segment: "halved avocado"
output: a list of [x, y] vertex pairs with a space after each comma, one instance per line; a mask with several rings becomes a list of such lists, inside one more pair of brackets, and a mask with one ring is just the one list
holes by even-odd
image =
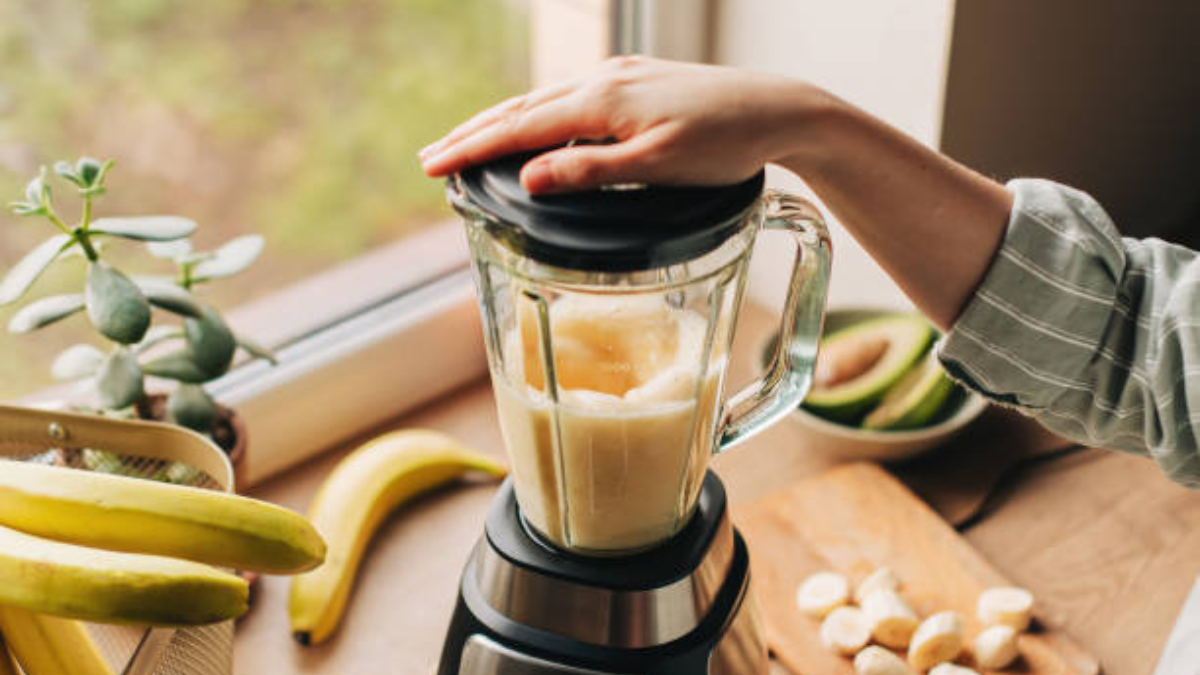
[[803, 404], [806, 408], [827, 419], [855, 425], [860, 418], [882, 400], [886, 392], [902, 378], [927, 350], [935, 335], [933, 328], [922, 316], [914, 314], [893, 314], [858, 323], [832, 333], [821, 341], [814, 384]]
[[926, 425], [939, 414], [955, 385], [942, 368], [935, 353], [931, 350], [921, 362], [906, 374], [885, 396], [877, 407], [864, 418], [863, 427], [868, 429], [887, 430], [912, 429]]

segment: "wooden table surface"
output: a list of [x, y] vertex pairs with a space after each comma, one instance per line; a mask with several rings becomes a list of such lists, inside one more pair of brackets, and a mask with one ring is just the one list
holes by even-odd
[[[898, 475], [952, 523], [962, 522], [983, 503], [986, 515], [964, 531], [966, 538], [1010, 579], [1034, 591], [1044, 617], [1067, 632], [1099, 659], [1107, 675], [1149, 675], [1188, 591], [1200, 571], [1200, 495], [1172, 484], [1148, 460], [1091, 449], [1029, 462], [1029, 458], [1065, 444], [1015, 413], [994, 409], [961, 437], [935, 454], [895, 468]], [[341, 632], [323, 646], [302, 649], [290, 640], [286, 617], [287, 579], [267, 577], [252, 612], [239, 623], [234, 667], [239, 675], [423, 675], [434, 672], [463, 563], [481, 531], [494, 486], [474, 485], [439, 491], [406, 507], [385, 525], [365, 562]], [[839, 460], [795, 442], [787, 420], [712, 463], [728, 488], [735, 520], [739, 505], [834, 464]], [[482, 380], [388, 425], [392, 428], [421, 426], [443, 430], [486, 452], [503, 455], [490, 386]], [[304, 512], [322, 478], [355, 443], [350, 443], [256, 488], [252, 494]], [[739, 330], [733, 382], [749, 380], [753, 353], [774, 322], [766, 313], [747, 308]]]

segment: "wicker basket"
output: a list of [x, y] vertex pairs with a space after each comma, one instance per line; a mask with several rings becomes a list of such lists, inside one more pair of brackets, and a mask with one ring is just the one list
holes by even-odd
[[[232, 470], [224, 453], [201, 437], [173, 426], [137, 421], [128, 421], [43, 410], [0, 406], [0, 463], [12, 460], [63, 466], [74, 470], [99, 471], [223, 491], [233, 490]], [[84, 624], [114, 673], [148, 675], [232, 675], [233, 621], [213, 625], [175, 629], [156, 629], [96, 624]], [[150, 656], [137, 659], [137, 668], [130, 667], [139, 647]]]

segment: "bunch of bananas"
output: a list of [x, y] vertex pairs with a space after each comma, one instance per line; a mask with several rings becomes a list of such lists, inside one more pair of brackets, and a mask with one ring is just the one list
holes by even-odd
[[[249, 591], [246, 581], [217, 567], [280, 574], [295, 574], [316, 568], [325, 560], [326, 542], [307, 519], [286, 509], [241, 496], [145, 480], [0, 459], [0, 637], [28, 675], [111, 675], [79, 620], [142, 625], [177, 626], [212, 623], [235, 618], [246, 611]], [[4, 649], [0, 646], [0, 675], [13, 668]]]
[[[387, 434], [366, 443], [344, 458], [324, 482], [310, 510], [311, 521], [278, 506], [244, 497], [139, 479], [0, 460], [0, 675], [16, 675], [4, 644], [29, 675], [113, 675], [80, 621], [173, 626], [203, 624], [235, 618], [247, 609], [248, 587], [243, 580], [216, 567], [294, 575], [289, 607], [294, 638], [303, 645], [321, 643], [334, 632], [344, 613], [361, 560], [374, 533], [397, 506], [473, 470], [496, 478], [506, 474], [505, 466], [439, 432], [406, 429]], [[318, 529], [329, 537], [328, 548]]]

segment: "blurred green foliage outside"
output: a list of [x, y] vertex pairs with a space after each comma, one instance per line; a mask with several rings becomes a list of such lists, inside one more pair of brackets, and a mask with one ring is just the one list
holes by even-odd
[[[527, 18], [522, 0], [7, 0], [0, 2], [0, 205], [17, 198], [40, 164], [86, 155], [117, 160], [96, 215], [179, 214], [200, 222], [195, 244], [206, 249], [246, 231], [267, 236], [266, 253], [247, 273], [224, 285], [214, 284], [211, 300], [226, 308], [449, 216], [440, 184], [421, 175], [415, 152], [481, 107], [528, 88]], [[35, 335], [0, 334], [0, 399], [26, 394], [50, 383], [49, 364], [61, 348], [90, 336], [82, 314]], [[53, 230], [44, 220], [19, 218], [6, 210], [0, 216], [0, 275]], [[29, 297], [79, 290], [84, 266], [79, 259], [55, 264]], [[118, 243], [111, 250], [131, 273], [166, 273], [168, 268], [135, 245]], [[64, 216], [78, 213], [64, 186], [56, 185], [56, 202]], [[15, 308], [0, 308], [0, 326], [6, 325]]]

